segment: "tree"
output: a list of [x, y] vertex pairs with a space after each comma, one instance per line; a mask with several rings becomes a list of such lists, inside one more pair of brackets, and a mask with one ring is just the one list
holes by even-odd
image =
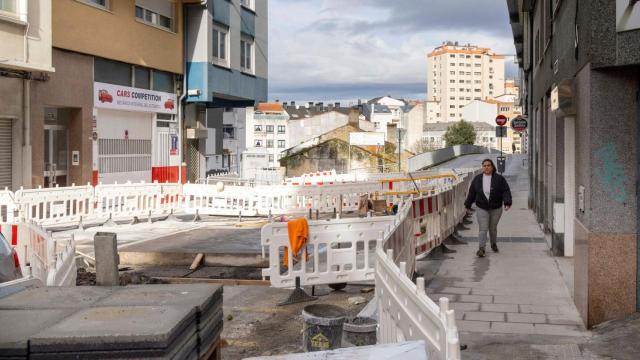
[[410, 146], [410, 150], [414, 152], [416, 154], [418, 154], [431, 151], [436, 150], [436, 147], [434, 143], [424, 138], [421, 138], [415, 142]]
[[476, 139], [476, 132], [472, 124], [471, 124], [463, 120], [450, 126], [447, 130], [444, 136], [444, 140], [447, 146], [462, 145], [466, 144], [473, 145]]

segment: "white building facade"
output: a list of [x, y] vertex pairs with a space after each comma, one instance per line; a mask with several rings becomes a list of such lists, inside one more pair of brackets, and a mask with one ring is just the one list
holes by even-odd
[[505, 93], [504, 64], [504, 56], [495, 54], [488, 48], [483, 48], [473, 45], [460, 45], [456, 42], [445, 42], [427, 55], [427, 99], [439, 102], [442, 121], [446, 122], [453, 121], [458, 121], [463, 118], [462, 110], [465, 105], [474, 100], [480, 100], [494, 97]]

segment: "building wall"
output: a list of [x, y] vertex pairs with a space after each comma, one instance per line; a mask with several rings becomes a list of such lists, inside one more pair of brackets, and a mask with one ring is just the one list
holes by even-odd
[[294, 146], [338, 128], [347, 124], [349, 119], [348, 115], [333, 111], [331, 111], [311, 117], [302, 119], [290, 119], [287, 123], [288, 139], [287, 143], [289, 147]]
[[[0, 56], [3, 60], [0, 66], [20, 70], [33, 70], [52, 71], [51, 65], [52, 59], [51, 49], [52, 43], [51, 0], [17, 0], [17, 12], [11, 21], [7, 19], [0, 19]], [[29, 30], [25, 40], [25, 29]]]
[[146, 24], [136, 19], [135, 14], [135, 0], [125, 0], [109, 1], [109, 11], [74, 0], [54, 0], [53, 5], [53, 46], [81, 53], [90, 54], [110, 59], [144, 66], [179, 74], [183, 73], [182, 6], [182, 0], [175, 1], [174, 31], [169, 31]]
[[441, 122], [442, 120], [440, 112], [441, 110], [439, 102], [430, 100], [425, 102], [425, 115], [424, 113], [426, 123], [432, 123]]
[[421, 139], [422, 135], [422, 131], [424, 123], [424, 105], [425, 104], [421, 103], [414, 106], [406, 115], [408, 119], [408, 123], [406, 135], [405, 134], [406, 140], [404, 143], [404, 146], [411, 150], [415, 143]]
[[[51, 74], [49, 80], [45, 82], [32, 82], [31, 101], [32, 182], [33, 186], [44, 185], [44, 107], [67, 108], [71, 110], [71, 120], [69, 124], [69, 151], [67, 161], [69, 165], [69, 179], [67, 183], [86, 184], [92, 181], [92, 151], [91, 144], [93, 104], [93, 57], [71, 52], [53, 49], [53, 65], [57, 71]], [[76, 166], [71, 165], [71, 152], [75, 150], [80, 152], [80, 163]]]
[[488, 49], [470, 45], [462, 45], [445, 43], [427, 55], [427, 84], [428, 92], [427, 99], [440, 101], [440, 111], [443, 121], [457, 121], [463, 117], [462, 108], [473, 100], [485, 99], [504, 94], [504, 57], [493, 53]]
[[497, 115], [498, 111], [496, 104], [489, 103], [477, 100], [468, 104], [464, 107], [462, 111], [464, 120], [470, 122], [483, 122], [491, 125], [495, 125], [495, 119]]
[[[197, 4], [188, 6], [187, 13], [187, 89], [200, 91], [199, 95], [189, 95], [186, 100], [210, 102], [214, 106], [234, 106], [233, 101], [249, 101], [254, 103], [267, 101], [268, 81], [268, 1], [255, 1], [255, 11], [248, 10], [240, 4], [240, 0], [209, 0], [206, 8]], [[228, 27], [227, 64], [213, 64], [212, 35], [214, 21], [222, 27]], [[241, 68], [241, 41], [244, 35], [254, 39], [252, 72], [247, 72]]]

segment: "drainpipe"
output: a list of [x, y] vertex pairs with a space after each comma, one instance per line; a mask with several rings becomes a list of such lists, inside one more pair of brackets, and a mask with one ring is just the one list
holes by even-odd
[[22, 96], [23, 108], [23, 119], [22, 123], [23, 127], [23, 133], [22, 164], [22, 186], [28, 188], [32, 188], [32, 160], [31, 137], [31, 130], [30, 126], [31, 121], [30, 108], [30, 80], [26, 79], [23, 79], [23, 92]]

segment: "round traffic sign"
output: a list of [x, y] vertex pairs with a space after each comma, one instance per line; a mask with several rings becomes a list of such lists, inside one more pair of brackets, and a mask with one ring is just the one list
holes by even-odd
[[504, 126], [507, 122], [507, 117], [501, 114], [497, 116], [495, 120], [497, 125], [500, 126]]
[[511, 121], [511, 126], [513, 130], [520, 133], [526, 130], [528, 125], [528, 123], [526, 119], [520, 116], [518, 116]]

